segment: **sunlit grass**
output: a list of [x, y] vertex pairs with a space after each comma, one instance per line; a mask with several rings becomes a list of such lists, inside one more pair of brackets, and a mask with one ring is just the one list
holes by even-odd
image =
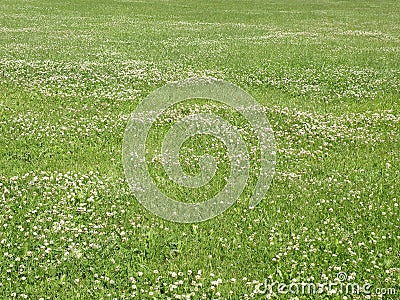
[[[395, 287], [398, 295], [384, 295], [383, 299], [397, 299], [400, 292], [400, 185], [400, 116], [399, 112], [400, 86], [400, 7], [398, 1], [252, 1], [70, 1], [6, 1], [0, 3], [0, 294], [3, 299], [128, 299], [244, 299], [262, 297], [254, 294], [255, 287], [267, 278], [271, 282], [324, 282], [335, 279], [339, 272], [346, 272], [351, 283], [369, 283], [374, 287]], [[248, 91], [265, 109], [277, 142], [277, 163], [275, 177], [265, 199], [251, 211], [244, 198], [217, 218], [199, 224], [176, 224], [159, 219], [144, 209], [133, 197], [124, 176], [121, 160], [122, 140], [129, 115], [150, 92], [167, 82], [196, 76], [211, 76], [229, 81]], [[198, 170], [191, 149], [204, 142], [193, 140], [185, 145], [181, 162], [189, 173]], [[323, 295], [279, 295], [281, 298], [312, 299], [364, 299], [365, 295]], [[220, 146], [216, 155], [224, 166], [226, 160]], [[214, 187], [223, 186], [223, 171]], [[371, 299], [380, 298], [372, 292]]]

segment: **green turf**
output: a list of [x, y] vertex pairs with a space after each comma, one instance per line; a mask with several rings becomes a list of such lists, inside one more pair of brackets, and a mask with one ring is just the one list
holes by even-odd
[[[400, 290], [400, 2], [364, 0], [203, 1], [55, 0], [1, 0], [0, 9], [0, 299], [43, 299], [262, 299], [266, 296], [254, 294], [256, 285], [265, 282], [332, 282], [340, 271], [348, 275], [346, 282], [372, 285], [370, 299], [379, 299], [377, 288], [387, 288], [383, 299], [399, 299]], [[256, 208], [249, 210], [247, 196], [215, 219], [196, 224], [177, 224], [160, 219], [144, 209], [133, 196], [124, 177], [121, 156], [123, 135], [130, 114], [147, 95], [167, 82], [195, 76], [209, 76], [232, 82], [249, 92], [265, 109], [277, 142], [277, 161], [275, 177], [265, 198]], [[214, 153], [222, 168], [204, 192], [181, 190], [166, 179], [164, 191], [185, 201], [214, 195], [225, 182], [224, 175], [230, 169], [221, 144]], [[187, 141], [181, 158], [184, 170], [192, 175], [199, 171], [198, 161], [192, 155], [211, 154], [207, 142], [218, 142], [208, 137]], [[275, 294], [281, 299], [365, 299], [366, 294]], [[148, 142], [150, 157], [169, 125], [164, 123], [164, 128], [156, 129]], [[154, 177], [166, 175], [157, 164], [152, 170]], [[255, 182], [251, 176], [245, 197]], [[239, 126], [242, 119], [228, 112]], [[189, 150], [203, 144], [203, 150]]]

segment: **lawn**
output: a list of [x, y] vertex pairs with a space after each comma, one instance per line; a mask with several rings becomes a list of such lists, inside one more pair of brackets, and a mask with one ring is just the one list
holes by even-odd
[[[151, 0], [147, 1], [119, 0], [1, 0], [0, 10], [0, 299], [267, 299], [400, 299], [400, 1], [312, 0], [243, 1]], [[155, 90], [167, 83], [192, 77], [212, 77], [230, 82], [250, 94], [264, 110], [274, 134], [276, 146], [276, 165], [273, 180], [263, 200], [253, 208], [248, 207], [257, 172], [251, 174], [248, 186], [233, 205], [219, 216], [203, 222], [182, 224], [162, 219], [145, 209], [134, 196], [125, 177], [122, 159], [124, 133], [132, 112]], [[160, 163], [148, 167], [163, 191], [183, 201], [194, 202], [218, 193], [225, 185], [230, 161], [223, 143], [209, 135], [183, 144], [180, 158], [183, 170], [190, 175], [199, 174], [199, 155], [214, 155], [220, 169], [206, 191], [184, 190], [167, 177]], [[161, 119], [146, 143], [149, 155], [156, 151], [171, 124]], [[323, 284], [325, 289], [314, 293], [277, 289], [278, 284], [294, 287], [300, 283]], [[200, 106], [213, 113], [221, 109], [203, 99], [193, 99], [177, 110]], [[368, 290], [346, 293], [338, 287], [347, 284], [368, 286]], [[234, 124], [243, 124], [242, 117], [228, 109], [224, 115]], [[264, 289], [268, 281], [274, 293]], [[328, 283], [335, 283], [336, 288], [325, 288]]]

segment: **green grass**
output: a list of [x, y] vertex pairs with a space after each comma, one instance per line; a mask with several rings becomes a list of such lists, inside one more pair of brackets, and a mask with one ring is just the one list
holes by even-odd
[[[0, 299], [57, 299], [178, 299], [229, 299], [266, 298], [254, 293], [255, 287], [266, 279], [280, 283], [333, 281], [339, 272], [346, 272], [351, 283], [372, 284], [370, 299], [378, 299], [376, 288], [396, 288], [397, 295], [383, 295], [382, 299], [398, 299], [400, 292], [400, 45], [400, 1], [288, 1], [114, 1], [2, 0], [0, 8]], [[177, 224], [160, 219], [144, 209], [133, 196], [124, 177], [121, 156], [123, 134], [130, 114], [147, 95], [167, 82], [195, 76], [210, 76], [226, 80], [243, 88], [265, 107], [277, 144], [277, 161], [275, 177], [264, 200], [250, 211], [247, 196], [216, 218], [197, 224]], [[208, 153], [207, 139], [189, 140], [182, 153], [183, 168], [190, 174], [198, 172], [199, 166], [191, 155]], [[204, 195], [188, 191], [188, 201], [216, 193], [223, 184], [228, 162], [222, 145], [213, 152], [223, 167]], [[364, 299], [364, 295], [322, 295], [278, 295], [284, 299]], [[164, 123], [164, 127], [154, 132], [147, 144], [156, 147], [169, 125]], [[173, 185], [165, 191], [182, 196], [182, 191]], [[154, 177], [166, 175], [156, 166], [153, 170]], [[190, 151], [201, 144], [204, 149]], [[240, 116], [232, 121], [241, 124]]]

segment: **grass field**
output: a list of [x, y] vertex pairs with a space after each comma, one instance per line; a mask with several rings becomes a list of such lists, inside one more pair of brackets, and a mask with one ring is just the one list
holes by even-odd
[[[341, 293], [333, 290], [314, 294], [274, 294], [274, 299], [400, 299], [400, 2], [395, 0], [250, 1], [106, 0], [1, 0], [0, 9], [0, 299], [264, 299], [268, 297], [257, 292], [265, 281], [288, 284], [297, 282], [326, 283], [345, 273], [345, 282], [371, 285], [370, 293]], [[149, 93], [168, 82], [198, 76], [207, 76], [226, 80], [246, 90], [264, 107], [276, 139], [277, 151], [275, 176], [264, 200], [253, 209], [249, 209], [246, 195], [223, 214], [209, 221], [193, 224], [179, 224], [160, 219], [142, 207], [133, 196], [125, 179], [121, 159], [123, 137], [130, 113]], [[188, 150], [186, 170], [196, 173], [198, 169]]]

